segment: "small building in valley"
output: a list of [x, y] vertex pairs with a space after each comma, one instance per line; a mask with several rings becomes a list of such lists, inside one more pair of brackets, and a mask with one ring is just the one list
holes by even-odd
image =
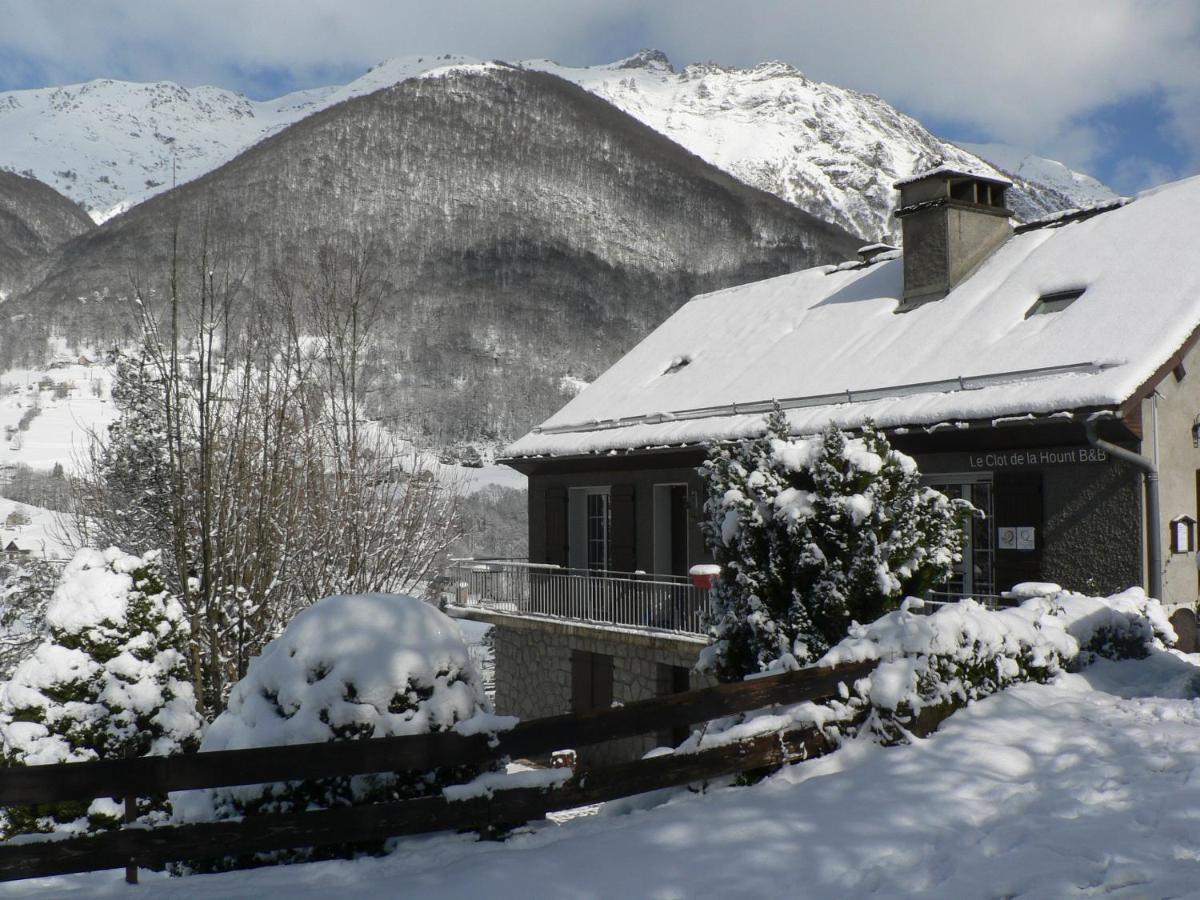
[[992, 597], [1020, 582], [1041, 581], [1099, 594], [1140, 584], [1173, 609], [1194, 609], [1199, 593], [1194, 530], [1200, 506], [1200, 177], [1179, 182], [1132, 199], [1014, 227], [1005, 204], [1006, 182], [940, 167], [898, 184], [905, 251], [872, 245], [857, 259], [695, 297], [549, 420], [510, 446], [506, 462], [529, 476], [529, 562], [472, 562], [459, 571], [463, 603], [483, 603], [496, 623], [497, 703], [500, 711], [533, 717], [683, 689], [697, 677], [688, 671], [702, 645], [704, 593], [686, 578], [691, 566], [711, 561], [698, 527], [704, 497], [696, 470], [710, 443], [761, 435], [766, 414], [778, 403], [796, 435], [875, 422], [896, 446], [916, 459], [928, 483], [971, 502], [985, 513], [971, 527], [964, 562], [945, 589], [947, 594]]

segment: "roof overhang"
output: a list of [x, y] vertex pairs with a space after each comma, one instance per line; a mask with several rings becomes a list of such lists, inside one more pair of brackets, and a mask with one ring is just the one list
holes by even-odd
[[[893, 426], [880, 429], [889, 438], [910, 448], [915, 452], [951, 449], [971, 449], [978, 448], [1003, 449], [1020, 446], [1033, 440], [1052, 445], [1084, 442], [1084, 422], [1095, 419], [1102, 437], [1119, 444], [1137, 444], [1142, 440], [1139, 417], [1127, 419], [1118, 407], [1099, 407], [1037, 414], [1032, 413], [991, 418], [937, 423], [932, 425]], [[628, 457], [633, 457], [660, 465], [670, 465], [670, 457], [686, 457], [705, 452], [708, 446], [740, 440], [733, 437], [711, 441], [653, 446], [638, 446], [559, 455], [552, 454], [497, 458], [497, 462], [529, 475], [551, 468], [629, 468]]]

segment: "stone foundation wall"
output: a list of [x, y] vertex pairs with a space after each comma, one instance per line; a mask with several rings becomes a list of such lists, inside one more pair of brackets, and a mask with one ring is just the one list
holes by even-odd
[[[485, 620], [494, 625], [496, 713], [530, 719], [571, 712], [572, 684], [572, 650], [608, 655], [613, 659], [613, 702], [622, 703], [652, 698], [672, 691], [671, 667], [691, 669], [707, 642], [703, 637], [665, 634], [538, 618], [473, 612], [472, 617]], [[589, 762], [614, 762], [637, 758], [671, 736], [664, 734], [627, 739], [580, 750], [580, 757]], [[715, 680], [692, 672], [687, 676], [689, 690], [715, 684]]]

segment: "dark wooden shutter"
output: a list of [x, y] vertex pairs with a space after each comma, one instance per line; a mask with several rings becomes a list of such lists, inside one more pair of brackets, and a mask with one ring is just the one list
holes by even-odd
[[682, 485], [670, 487], [670, 574], [685, 577], [688, 573], [688, 510], [687, 487]]
[[568, 566], [568, 498], [566, 489], [560, 486], [548, 486], [545, 491], [544, 544], [544, 562], [564, 566]]
[[614, 680], [614, 658], [610, 655], [592, 653], [592, 708], [606, 709], [612, 707]]
[[591, 702], [592, 692], [592, 676], [591, 653], [579, 650], [571, 650], [571, 713], [585, 712], [592, 708]]
[[610, 544], [611, 568], [618, 572], [632, 572], [637, 569], [636, 542], [636, 515], [635, 492], [633, 484], [612, 485], [610, 492], [610, 509], [611, 525]]
[[599, 708], [607, 709], [611, 707], [613, 699], [614, 673], [614, 661], [612, 656], [579, 650], [571, 650], [571, 712], [583, 712]]
[[[658, 663], [656, 675], [656, 696], [660, 697], [690, 691], [690, 668]], [[687, 738], [691, 729], [687, 725], [657, 732], [656, 742], [661, 746], [677, 746]]]
[[997, 529], [1004, 527], [1034, 526], [1035, 530], [1035, 550], [1000, 550], [997, 541], [996, 562], [997, 588], [1005, 590], [1020, 582], [1043, 580], [1042, 561], [1045, 536], [1042, 472], [1015, 471], [1011, 472], [996, 472], [994, 479], [994, 503], [993, 540], [997, 540]]

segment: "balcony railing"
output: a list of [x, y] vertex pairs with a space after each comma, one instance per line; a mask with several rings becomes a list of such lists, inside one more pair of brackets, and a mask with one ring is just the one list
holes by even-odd
[[689, 578], [635, 573], [570, 569], [558, 566], [501, 560], [460, 560], [452, 560], [445, 588], [447, 602], [463, 607], [479, 607], [496, 611], [696, 634], [704, 633], [703, 616], [708, 607], [708, 591], [694, 586]]

